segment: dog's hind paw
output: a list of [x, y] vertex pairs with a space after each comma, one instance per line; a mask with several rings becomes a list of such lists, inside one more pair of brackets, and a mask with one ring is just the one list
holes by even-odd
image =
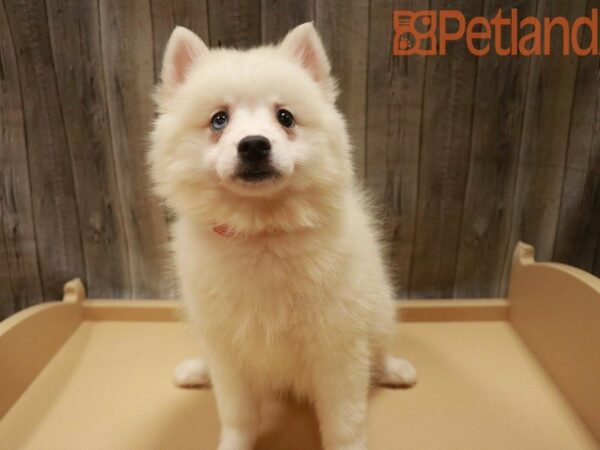
[[409, 361], [391, 356], [387, 356], [385, 359], [385, 363], [382, 369], [377, 383], [381, 386], [394, 387], [408, 387], [417, 383], [417, 372], [413, 365]]
[[211, 383], [207, 364], [203, 359], [197, 358], [199, 359], [187, 359], [178, 364], [174, 371], [173, 377], [173, 381], [176, 386], [188, 388], [193, 387], [208, 387]]

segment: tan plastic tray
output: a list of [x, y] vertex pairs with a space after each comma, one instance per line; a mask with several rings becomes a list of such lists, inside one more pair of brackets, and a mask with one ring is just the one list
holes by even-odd
[[[374, 389], [369, 402], [369, 437], [371, 450], [566, 449], [598, 449], [600, 438], [600, 280], [580, 270], [560, 264], [534, 263], [532, 247], [520, 243], [515, 252], [508, 299], [400, 302], [404, 322], [398, 329], [394, 352], [411, 360], [419, 370], [419, 385], [410, 389]], [[80, 450], [106, 449], [216, 449], [219, 427], [212, 390], [177, 389], [171, 382], [172, 370], [181, 359], [195, 356], [193, 340], [185, 325], [177, 320], [177, 301], [86, 300], [82, 284], [76, 280], [66, 284], [64, 301], [36, 305], [0, 323], [0, 449]], [[320, 448], [316, 421], [310, 406], [288, 403], [268, 405], [262, 413], [264, 423], [257, 449], [307, 450]]]

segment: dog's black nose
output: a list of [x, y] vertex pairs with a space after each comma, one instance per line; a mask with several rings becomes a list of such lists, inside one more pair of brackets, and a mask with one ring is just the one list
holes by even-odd
[[261, 162], [268, 158], [271, 148], [271, 144], [269, 140], [263, 136], [254, 135], [244, 137], [238, 144], [238, 154], [245, 162], [256, 163]]

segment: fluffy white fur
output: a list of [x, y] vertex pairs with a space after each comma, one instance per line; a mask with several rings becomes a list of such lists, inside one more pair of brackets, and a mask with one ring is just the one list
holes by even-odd
[[[258, 429], [258, 409], [263, 398], [288, 392], [315, 403], [326, 450], [367, 449], [365, 426], [368, 387], [371, 381], [389, 385], [410, 385], [416, 381], [416, 372], [408, 362], [389, 356], [385, 350], [394, 326], [394, 304], [376, 233], [352, 173], [351, 150], [344, 119], [335, 107], [336, 90], [325, 51], [311, 23], [293, 29], [279, 46], [266, 46], [244, 51], [208, 48], [195, 34], [178, 26], [168, 42], [157, 99], [159, 113], [152, 136], [149, 164], [157, 192], [178, 215], [173, 231], [174, 253], [186, 311], [202, 345], [202, 359], [186, 361], [175, 370], [175, 382], [181, 385], [203, 385], [213, 381], [222, 427], [220, 449], [251, 449]], [[281, 176], [261, 182], [245, 182], [235, 176], [238, 162], [237, 143], [247, 135], [265, 135], [272, 143], [272, 163]], [[228, 110], [231, 119], [223, 131], [213, 132], [209, 125], [211, 116], [218, 110]], [[274, 117], [281, 106], [293, 113], [297, 124], [286, 130]], [[214, 226], [224, 226], [231, 230], [230, 237], [214, 233]]]

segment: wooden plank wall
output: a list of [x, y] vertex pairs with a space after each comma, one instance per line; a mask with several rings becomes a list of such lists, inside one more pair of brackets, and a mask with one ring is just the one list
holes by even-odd
[[[505, 57], [492, 55], [476, 59], [462, 42], [449, 45], [447, 57], [392, 56], [392, 12], [396, 9], [460, 9], [467, 18], [477, 15], [493, 16], [498, 9], [518, 8], [520, 16], [562, 16], [572, 19], [600, 7], [600, 0], [355, 0], [219, 0], [0, 0], [0, 207], [2, 230], [0, 242], [0, 318], [28, 305], [60, 297], [62, 282], [74, 276], [82, 277], [93, 297], [169, 297], [176, 291], [167, 265], [168, 213], [149, 193], [143, 157], [153, 110], [150, 94], [158, 75], [165, 42], [176, 23], [192, 29], [213, 46], [251, 46], [280, 40], [292, 26], [312, 20], [322, 35], [342, 90], [339, 105], [348, 118], [354, 146], [357, 174], [380, 206], [399, 297], [475, 297], [504, 295], [512, 248], [519, 238], [535, 245], [539, 259], [566, 262], [600, 275], [600, 65], [598, 56]], [[585, 45], [592, 37], [585, 31], [578, 40]]]

